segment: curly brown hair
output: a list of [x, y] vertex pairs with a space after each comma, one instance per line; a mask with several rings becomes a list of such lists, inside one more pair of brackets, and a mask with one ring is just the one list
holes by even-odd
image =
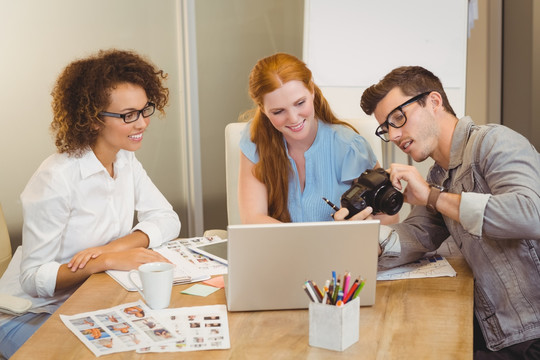
[[112, 49], [100, 51], [93, 55], [70, 63], [59, 76], [52, 91], [53, 101], [52, 100], [53, 118], [50, 127], [52, 132], [55, 136], [55, 144], [59, 152], [79, 156], [92, 146], [96, 140], [104, 123], [98, 114], [110, 104], [110, 93], [118, 84], [127, 83], [141, 86], [145, 91], [149, 101], [153, 102], [162, 115], [168, 102], [169, 90], [163, 86], [163, 81], [167, 78], [167, 74], [155, 67], [152, 63], [133, 51]]

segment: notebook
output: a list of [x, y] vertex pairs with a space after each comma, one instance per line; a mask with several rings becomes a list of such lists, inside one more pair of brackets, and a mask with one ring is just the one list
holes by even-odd
[[[182, 256], [178, 251], [174, 251], [162, 245], [161, 247], [154, 249], [175, 265], [173, 276], [173, 284], [180, 284], [196, 282], [209, 279], [211, 277], [206, 273], [199, 269]], [[119, 283], [124, 288], [129, 291], [136, 291], [137, 289], [129, 279], [129, 271], [113, 270], [107, 270], [106, 273]], [[133, 280], [138, 286], [142, 288], [142, 284], [138, 276], [133, 276]]]
[[361, 276], [365, 279], [366, 283], [360, 294], [360, 306], [373, 305], [375, 301], [378, 250], [379, 220], [353, 221], [240, 225], [228, 225], [228, 275], [225, 280], [228, 311], [248, 311], [309, 308], [309, 299], [303, 289], [303, 285], [306, 280], [312, 280], [322, 286], [334, 271], [342, 276], [347, 270], [353, 278]]

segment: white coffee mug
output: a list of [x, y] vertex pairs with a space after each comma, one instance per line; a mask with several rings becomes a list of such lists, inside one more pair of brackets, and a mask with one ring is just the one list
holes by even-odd
[[[153, 262], [140, 265], [137, 270], [131, 270], [128, 275], [129, 280], [136, 288], [150, 308], [155, 309], [160, 309], [167, 308], [170, 302], [173, 280], [173, 274], [174, 264], [163, 262]], [[136, 282], [132, 277], [134, 275], [138, 275], [140, 282]], [[141, 287], [137, 284], [142, 284], [142, 289]]]

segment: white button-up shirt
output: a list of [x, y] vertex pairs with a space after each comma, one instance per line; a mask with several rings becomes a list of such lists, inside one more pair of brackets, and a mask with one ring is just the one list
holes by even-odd
[[[24, 216], [22, 256], [15, 256], [8, 270], [0, 282], [0, 292], [9, 293], [28, 298], [33, 301], [35, 308], [64, 301], [71, 292], [67, 291], [55, 292], [57, 272], [61, 264], [65, 264], [78, 252], [91, 247], [100, 246], [134, 231], [139, 230], [147, 234], [150, 240], [149, 247], [155, 247], [178, 236], [180, 229], [180, 221], [172, 207], [152, 182], [140, 163], [132, 152], [121, 150], [116, 156], [113, 179], [91, 150], [80, 157], [72, 157], [65, 154], [53, 154], [44, 161], [32, 177], [21, 195]], [[15, 263], [20, 257], [20, 270], [15, 268]], [[136, 226], [133, 226], [135, 212], [137, 216]], [[21, 286], [14, 286], [18, 278]]]

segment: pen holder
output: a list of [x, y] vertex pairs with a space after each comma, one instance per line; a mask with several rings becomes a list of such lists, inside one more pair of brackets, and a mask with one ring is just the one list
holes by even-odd
[[359, 340], [360, 301], [359, 296], [341, 307], [313, 302], [309, 303], [309, 345], [312, 346], [338, 351], [343, 351]]

